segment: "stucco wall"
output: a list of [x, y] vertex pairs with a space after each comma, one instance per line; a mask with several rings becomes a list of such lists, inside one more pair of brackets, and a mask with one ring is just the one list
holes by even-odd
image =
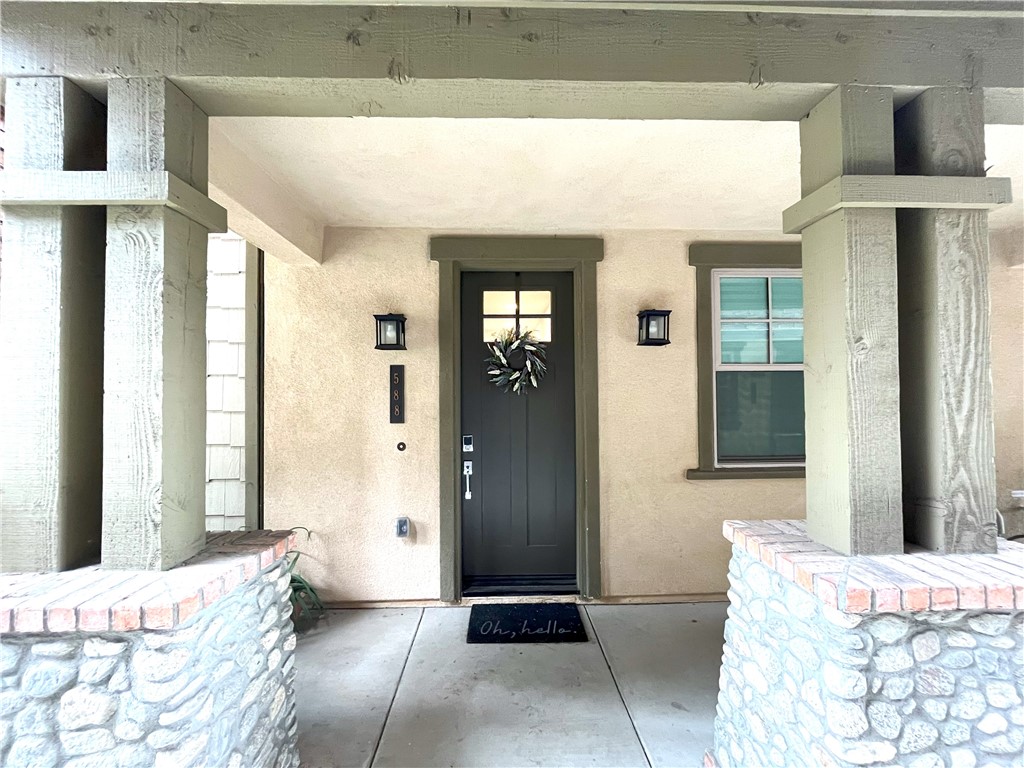
[[[721, 535], [722, 522], [729, 518], [802, 517], [804, 513], [804, 485], [802, 480], [686, 480], [685, 470], [697, 467], [697, 392], [695, 306], [695, 270], [687, 264], [687, 246], [694, 241], [780, 240], [774, 234], [621, 231], [607, 234], [605, 260], [598, 267], [602, 540], [602, 573], [605, 592], [614, 596], [637, 595], [725, 593], [730, 546]], [[636, 311], [647, 306], [671, 309], [671, 344], [664, 347], [637, 347]]]
[[[422, 599], [438, 597], [438, 437], [437, 268], [427, 257], [428, 232], [403, 230], [327, 230], [323, 265], [293, 266], [268, 257], [265, 264], [264, 482], [265, 528], [308, 527], [313, 538], [300, 540], [300, 567], [329, 601]], [[373, 313], [402, 312], [407, 316], [408, 351], [375, 351]], [[388, 416], [388, 377], [391, 364], [406, 365], [406, 425], [391, 425]], [[407, 541], [393, 536], [393, 520], [407, 515], [412, 522], [412, 535]], [[403, 453], [396, 449], [400, 440], [409, 446]]]
[[[437, 272], [428, 256], [430, 231], [422, 230], [328, 230], [323, 265], [293, 266], [269, 258], [266, 263], [265, 456], [265, 517], [267, 528], [307, 527], [315, 532], [302, 546], [301, 567], [331, 601], [436, 599], [438, 595]], [[725, 593], [729, 551], [720, 529], [724, 519], [801, 517], [805, 508], [802, 480], [686, 480], [685, 470], [697, 464], [694, 275], [685, 258], [690, 241], [780, 239], [774, 233], [651, 231], [605, 232], [606, 254], [598, 269], [600, 391], [602, 574], [606, 596], [623, 596]], [[997, 455], [1001, 492], [1008, 482], [1021, 482], [1022, 363], [1020, 339], [1022, 272], [1013, 239], [993, 238], [993, 331], [997, 408]], [[637, 348], [635, 312], [643, 306], [672, 308], [672, 344], [662, 348]], [[407, 352], [374, 351], [373, 314], [393, 310], [409, 316]], [[406, 364], [407, 424], [390, 425], [386, 413], [388, 365]], [[401, 514], [412, 518], [415, 538], [405, 541], [393, 537], [393, 519]], [[403, 454], [395, 449], [399, 440], [410, 446]]]

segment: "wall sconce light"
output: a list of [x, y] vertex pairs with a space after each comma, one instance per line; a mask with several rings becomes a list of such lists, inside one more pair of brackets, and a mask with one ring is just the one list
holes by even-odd
[[376, 341], [375, 350], [406, 350], [406, 316], [399, 314], [374, 315], [376, 322]]
[[671, 310], [644, 309], [638, 312], [638, 346], [658, 346], [670, 344], [669, 329], [669, 317]]

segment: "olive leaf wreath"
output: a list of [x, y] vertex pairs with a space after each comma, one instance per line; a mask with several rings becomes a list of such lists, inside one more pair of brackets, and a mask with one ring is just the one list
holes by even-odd
[[[492, 355], [485, 359], [490, 382], [505, 392], [511, 391], [518, 395], [528, 393], [530, 386], [537, 388], [547, 372], [545, 345], [535, 340], [531, 330], [518, 334], [513, 330], [508, 330], [487, 345]], [[522, 368], [513, 368], [509, 362], [509, 355], [521, 348], [526, 362]]]

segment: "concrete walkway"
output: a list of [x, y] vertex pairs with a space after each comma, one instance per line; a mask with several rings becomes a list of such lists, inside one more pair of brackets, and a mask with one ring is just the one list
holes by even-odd
[[722, 603], [693, 604], [589, 606], [581, 610], [591, 642], [575, 644], [468, 645], [465, 638], [470, 608], [391, 609], [331, 611], [326, 621], [299, 641], [296, 678], [300, 754], [304, 768], [479, 766], [642, 766], [697, 768], [711, 743], [726, 606]]

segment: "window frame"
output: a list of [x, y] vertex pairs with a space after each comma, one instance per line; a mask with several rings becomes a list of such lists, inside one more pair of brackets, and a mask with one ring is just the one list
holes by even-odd
[[[804, 371], [804, 363], [723, 363], [721, 357], [721, 278], [727, 277], [763, 278], [767, 279], [767, 318], [742, 320], [729, 322], [765, 323], [768, 327], [767, 343], [769, 360], [772, 356], [772, 342], [771, 327], [774, 322], [793, 323], [793, 318], [772, 319], [772, 301], [771, 278], [802, 278], [802, 270], [798, 268], [746, 268], [726, 267], [711, 269], [711, 283], [713, 338], [713, 363], [712, 375], [714, 462], [714, 469], [736, 468], [741, 469], [788, 468], [805, 467], [805, 461], [722, 462], [719, 455], [717, 422], [718, 414], [717, 391], [717, 375], [723, 371], [735, 372], [750, 371]], [[803, 327], [804, 319], [802, 314], [799, 321]]]
[[[551, 344], [554, 340], [555, 291], [551, 286], [539, 288], [532, 286], [524, 290], [518, 286], [519, 282], [517, 278], [516, 288], [483, 288], [481, 295], [481, 308], [484, 308], [485, 294], [490, 291], [495, 292], [510, 292], [515, 294], [515, 313], [488, 314], [484, 311], [481, 312], [481, 329], [486, 324], [486, 320], [491, 319], [513, 320], [516, 335], [522, 333], [520, 321], [524, 319], [529, 320], [536, 319], [549, 321], [549, 339], [536, 339], [544, 344]], [[523, 292], [547, 292], [549, 296], [549, 310], [547, 314], [521, 313], [521, 299], [520, 294]], [[485, 332], [483, 338], [484, 343], [491, 343], [495, 339], [488, 339]]]
[[[730, 463], [721, 466], [717, 459], [717, 408], [715, 388], [718, 356], [716, 327], [718, 295], [714, 272], [741, 271], [745, 276], [774, 271], [801, 271], [801, 249], [800, 242], [737, 242], [693, 243], [688, 248], [688, 263], [695, 268], [696, 294], [698, 429], [698, 467], [686, 470], [686, 477], [691, 480], [726, 479], [804, 478], [806, 466], [794, 463], [741, 465]], [[759, 370], [772, 370], [771, 365], [755, 366]], [[804, 365], [782, 364], [804, 370]], [[735, 371], [743, 366], [737, 365], [727, 367]]]

